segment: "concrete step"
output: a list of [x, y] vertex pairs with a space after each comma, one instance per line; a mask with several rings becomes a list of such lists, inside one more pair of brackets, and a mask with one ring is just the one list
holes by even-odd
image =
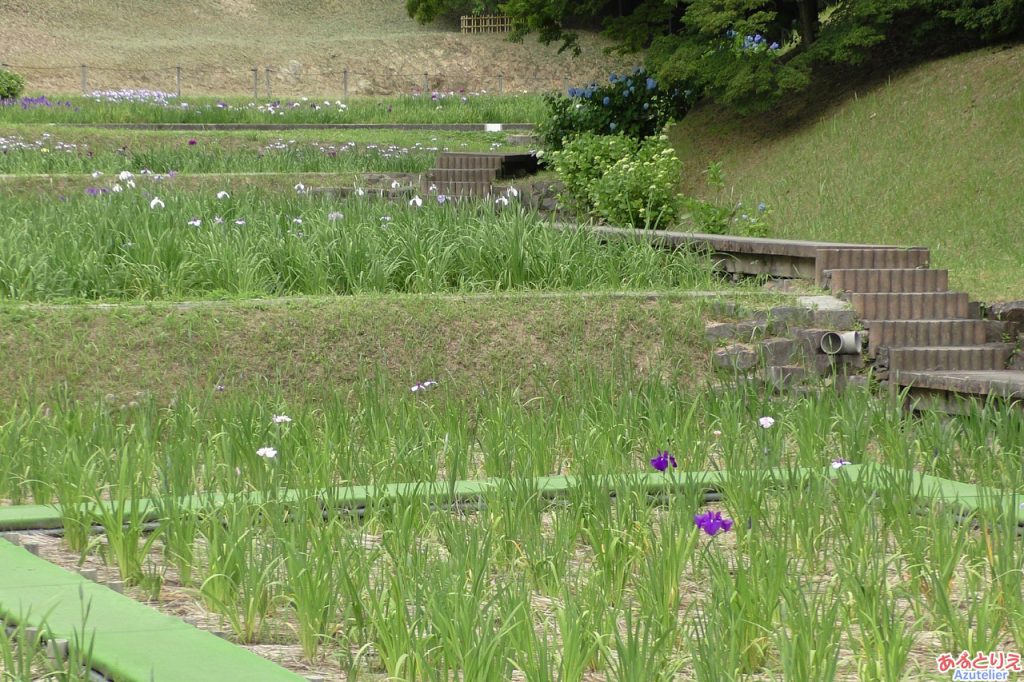
[[447, 182], [492, 182], [497, 179], [496, 171], [492, 169], [456, 169], [434, 168], [428, 172], [428, 179], [436, 184]]
[[815, 271], [815, 281], [819, 286], [823, 286], [823, 272], [827, 270], [850, 269], [892, 269], [927, 268], [929, 263], [929, 250], [925, 248], [853, 247], [830, 248], [824, 247], [816, 250]]
[[498, 172], [502, 167], [504, 154], [443, 152], [437, 159], [435, 164], [438, 169], [465, 170], [473, 170], [486, 169]]
[[914, 320], [937, 319], [967, 319], [971, 318], [968, 294], [961, 292], [941, 292], [937, 293], [855, 293], [851, 295], [851, 303], [861, 319], [872, 320]]
[[944, 292], [948, 290], [948, 270], [914, 269], [873, 269], [835, 269], [825, 272], [830, 273], [830, 288], [834, 295], [844, 292], [859, 293], [900, 293], [923, 292]]
[[971, 346], [984, 344], [989, 341], [998, 340], [998, 334], [993, 334], [992, 326], [1000, 324], [981, 320], [950, 319], [940, 320], [881, 320], [865, 321], [864, 325], [869, 331], [869, 355], [873, 357], [881, 347]]
[[903, 371], [936, 371], [940, 370], [959, 371], [975, 371], [1004, 369], [1014, 348], [1014, 344], [995, 343], [982, 345], [938, 347], [890, 347], [888, 353], [889, 373]]

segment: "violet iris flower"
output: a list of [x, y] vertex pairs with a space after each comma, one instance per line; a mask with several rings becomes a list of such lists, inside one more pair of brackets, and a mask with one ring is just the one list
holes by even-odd
[[730, 530], [734, 524], [733, 519], [723, 518], [721, 512], [712, 512], [710, 511], [703, 514], [694, 515], [694, 524], [710, 536], [713, 536], [720, 532], [726, 532]]
[[670, 464], [672, 468], [677, 468], [677, 460], [667, 451], [659, 451], [657, 456], [651, 459], [650, 462], [651, 466], [658, 471], [662, 472], [666, 471]]

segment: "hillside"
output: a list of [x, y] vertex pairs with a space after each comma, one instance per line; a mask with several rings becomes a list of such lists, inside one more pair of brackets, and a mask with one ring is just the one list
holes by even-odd
[[[771, 236], [926, 246], [932, 249], [933, 266], [951, 269], [951, 286], [986, 301], [1024, 298], [1024, 210], [1020, 180], [1024, 173], [1024, 45], [982, 50], [928, 63], [888, 77], [876, 74], [874, 84], [836, 86], [809, 111], [806, 102], [793, 102], [788, 109], [743, 119], [710, 106], [699, 108], [674, 128], [672, 137], [686, 168], [684, 182], [687, 191], [753, 207], [763, 201], [771, 207]], [[726, 186], [720, 194], [709, 189], [702, 173], [713, 160], [721, 162], [726, 174]]]
[[608, 43], [594, 36], [583, 36], [584, 53], [577, 59], [530, 39], [519, 45], [508, 43], [501, 34], [461, 35], [455, 26], [421, 26], [406, 15], [403, 0], [324, 0], [184, 0], [148, 1], [8, 0], [0, 4], [0, 62], [13, 65], [27, 77], [32, 92], [76, 92], [81, 88], [80, 64], [87, 64], [89, 89], [135, 87], [174, 90], [176, 65], [183, 66], [183, 92], [190, 94], [251, 94], [254, 69], [258, 67], [262, 95], [267, 66], [272, 69], [272, 95], [334, 95], [340, 91], [345, 67], [349, 70], [350, 94], [394, 94], [423, 87], [425, 72], [433, 89], [495, 92], [502, 73], [504, 91], [559, 89], [567, 76], [575, 83], [602, 77], [611, 69], [636, 63], [636, 59], [607, 57], [602, 50]]

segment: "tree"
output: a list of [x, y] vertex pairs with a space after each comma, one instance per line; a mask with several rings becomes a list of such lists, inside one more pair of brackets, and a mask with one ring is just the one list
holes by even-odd
[[457, 17], [463, 15], [492, 13], [498, 11], [499, 0], [406, 0], [406, 9], [409, 16], [424, 24], [432, 22], [442, 17]]
[[562, 49], [578, 50], [577, 37], [571, 27], [580, 20], [602, 19], [605, 33], [617, 39], [621, 51], [647, 50], [647, 67], [661, 79], [686, 82], [696, 90], [745, 111], [771, 105], [787, 94], [809, 86], [813, 69], [826, 64], [860, 64], [883, 49], [898, 53], [947, 53], [988, 42], [1021, 36], [1024, 31], [1024, 0], [581, 0], [505, 0], [499, 7], [515, 21], [514, 40], [533, 33], [544, 43], [561, 42]]

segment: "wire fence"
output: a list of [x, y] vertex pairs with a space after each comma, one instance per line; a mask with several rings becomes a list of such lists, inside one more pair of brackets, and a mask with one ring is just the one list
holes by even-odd
[[291, 62], [287, 65], [254, 65], [250, 67], [192, 66], [180, 65], [140, 69], [85, 64], [57, 66], [40, 66], [0, 63], [3, 68], [17, 72], [25, 78], [27, 90], [52, 93], [80, 92], [87, 95], [97, 91], [132, 89], [157, 90], [179, 96], [198, 95], [250, 95], [255, 98], [318, 96], [346, 99], [350, 96], [367, 96], [445, 92], [507, 95], [522, 93], [565, 92], [569, 87], [603, 81], [607, 73], [574, 73], [506, 71], [495, 70], [491, 75], [468, 70], [459, 73], [419, 72], [392, 70], [371, 73], [346, 67], [320, 67]]

